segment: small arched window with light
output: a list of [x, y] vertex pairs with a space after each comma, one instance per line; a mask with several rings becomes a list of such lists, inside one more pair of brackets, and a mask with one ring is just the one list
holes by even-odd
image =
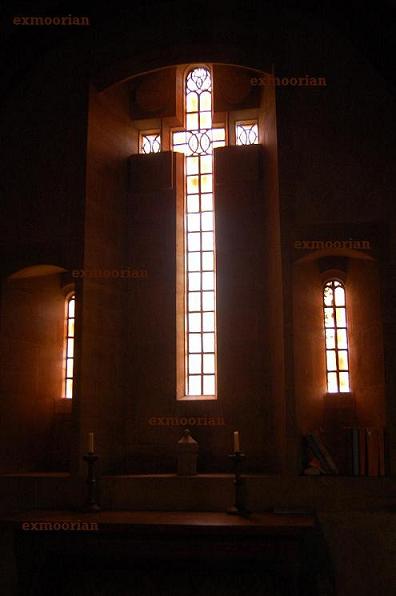
[[75, 326], [75, 293], [71, 293], [66, 299], [65, 310], [65, 348], [64, 379], [64, 397], [70, 399], [73, 397], [73, 380], [74, 358], [74, 348]]
[[348, 336], [346, 298], [345, 287], [341, 281], [333, 279], [326, 282], [323, 289], [323, 301], [325, 336], [327, 387], [328, 393], [342, 393], [350, 391], [349, 357], [348, 344]]

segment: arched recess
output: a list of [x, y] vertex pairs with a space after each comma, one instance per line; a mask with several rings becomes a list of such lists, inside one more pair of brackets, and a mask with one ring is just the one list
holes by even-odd
[[[368, 427], [384, 427], [386, 423], [385, 416], [385, 389], [380, 277], [377, 261], [366, 254], [355, 250], [337, 250], [337, 254], [323, 251], [318, 251], [295, 262], [293, 268], [293, 335], [295, 388], [297, 423], [300, 434], [305, 434], [317, 429], [331, 427], [341, 429], [351, 426]], [[348, 330], [350, 385], [350, 393], [328, 393], [326, 380], [325, 335], [323, 313], [323, 289], [325, 282], [331, 279], [339, 279], [345, 287]]]
[[69, 459], [71, 403], [62, 408], [63, 386], [65, 303], [65, 291], [70, 287], [65, 269], [55, 265], [40, 264], [20, 269], [3, 280], [1, 291], [0, 346], [0, 450], [1, 454], [0, 467], [1, 472], [63, 471], [68, 469]]
[[[234, 427], [240, 429], [251, 455], [249, 463], [252, 470], [278, 471], [284, 464], [285, 408], [283, 336], [279, 332], [283, 324], [280, 252], [270, 248], [280, 246], [279, 202], [277, 176], [277, 142], [274, 86], [253, 85], [250, 80], [264, 74], [246, 67], [225, 65], [225, 59], [204, 63], [213, 69], [213, 123], [228, 130], [227, 146], [219, 156], [216, 168], [219, 232], [218, 258], [222, 292], [218, 296], [219, 312], [225, 313], [219, 327], [225, 350], [221, 350], [222, 389], [218, 403], [207, 401], [205, 405], [176, 399], [176, 316], [184, 316], [176, 307], [174, 270], [177, 241], [175, 227], [177, 206], [183, 201], [182, 163], [172, 151], [172, 131], [184, 128], [183, 91], [185, 71], [192, 63], [182, 58], [159, 70], [156, 63], [150, 72], [127, 70], [123, 81], [98, 91], [93, 85], [90, 92], [87, 168], [85, 246], [85, 269], [96, 273], [82, 279], [82, 316], [84, 326], [81, 349], [81, 437], [93, 430], [104, 455], [103, 469], [115, 470], [125, 459], [128, 472], [171, 470], [174, 445], [179, 438], [179, 429], [155, 429], [146, 422], [154, 415], [184, 417], [192, 412], [197, 416], [225, 415], [225, 429], [198, 428], [195, 436], [204, 445], [203, 470], [223, 470], [227, 464], [226, 455]], [[237, 147], [236, 123], [254, 120], [259, 122], [259, 147]], [[147, 279], [103, 279], [98, 272], [126, 266], [148, 271]], [[161, 135], [161, 154], [139, 155], [139, 139], [146, 134]], [[232, 341], [226, 338], [227, 321], [236, 319]], [[241, 386], [236, 386], [227, 370], [238, 376]], [[249, 220], [250, 226], [239, 226], [237, 222]], [[233, 340], [240, 351], [230, 349]], [[109, 398], [112, 404], [111, 419], [108, 408]], [[230, 238], [238, 236], [238, 245]], [[196, 63], [203, 64], [202, 55]]]

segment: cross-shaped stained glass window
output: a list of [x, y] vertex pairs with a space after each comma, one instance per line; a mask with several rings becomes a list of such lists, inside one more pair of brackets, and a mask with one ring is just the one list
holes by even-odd
[[225, 129], [212, 127], [212, 77], [208, 67], [195, 67], [188, 72], [185, 81], [185, 130], [173, 132], [172, 149], [185, 154], [185, 202], [184, 225], [185, 251], [185, 361], [186, 378], [185, 389], [186, 397], [195, 396], [216, 397], [216, 285], [213, 165], [213, 149], [225, 145]]

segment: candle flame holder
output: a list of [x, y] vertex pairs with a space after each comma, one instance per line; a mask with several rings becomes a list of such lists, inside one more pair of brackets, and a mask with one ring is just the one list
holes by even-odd
[[96, 501], [96, 485], [95, 464], [98, 459], [98, 456], [92, 452], [88, 452], [88, 454], [84, 455], [83, 458], [87, 463], [87, 479], [86, 481], [88, 488], [87, 500], [83, 508], [83, 512], [97, 512], [101, 510], [100, 506]]
[[244, 517], [249, 516], [251, 512], [246, 508], [246, 480], [241, 474], [242, 461], [247, 457], [241, 451], [237, 451], [233, 454], [229, 455], [233, 462], [234, 472], [235, 477], [233, 482], [235, 490], [234, 501], [234, 505], [227, 510], [227, 513], [231, 515], [238, 515]]

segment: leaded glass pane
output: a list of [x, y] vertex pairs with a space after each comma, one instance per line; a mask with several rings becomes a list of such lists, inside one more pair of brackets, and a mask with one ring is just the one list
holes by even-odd
[[328, 392], [330, 393], [334, 393], [338, 392], [338, 382], [337, 373], [335, 372], [330, 372], [327, 374], [328, 386]]
[[187, 211], [190, 213], [195, 213], [199, 212], [199, 195], [191, 195], [187, 197]]
[[346, 321], [345, 308], [336, 308], [336, 317], [337, 327], [345, 327], [346, 325]]
[[199, 271], [201, 266], [201, 259], [200, 257], [201, 253], [197, 252], [191, 252], [193, 253], [188, 253], [188, 265], [189, 271]]
[[213, 232], [203, 232], [201, 236], [202, 240], [202, 250], [206, 251], [215, 249], [214, 248], [214, 236]]
[[346, 329], [338, 329], [337, 332], [337, 345], [339, 349], [347, 349], [347, 338]]
[[188, 382], [190, 393], [188, 394], [193, 395], [201, 395], [202, 390], [201, 389], [201, 375], [189, 375], [188, 380]]
[[204, 354], [203, 357], [203, 372], [209, 374], [214, 374], [215, 372], [215, 363], [214, 354]]
[[187, 176], [187, 194], [191, 194], [199, 192], [199, 176]]
[[203, 212], [201, 216], [202, 220], [202, 230], [205, 231], [212, 231], [214, 228], [213, 216], [213, 212]]
[[74, 351], [74, 339], [69, 337], [67, 341], [67, 352], [68, 356], [73, 357]]
[[205, 91], [201, 94], [200, 99], [200, 107], [202, 111], [211, 110], [211, 94], [209, 91]]
[[67, 378], [72, 378], [73, 376], [73, 358], [68, 358], [67, 361], [66, 372]]
[[202, 338], [201, 334], [191, 333], [188, 336], [189, 343], [190, 353], [197, 353], [201, 354], [202, 352]]
[[66, 384], [65, 397], [70, 399], [73, 395], [73, 380], [71, 379], [66, 379]]
[[188, 315], [188, 327], [190, 332], [201, 332], [201, 314], [199, 313], [192, 313]]
[[210, 155], [203, 155], [199, 157], [200, 161], [200, 170], [202, 174], [211, 173], [212, 173], [213, 169], [212, 156]]
[[191, 291], [196, 291], [201, 289], [201, 274], [199, 273], [189, 273], [188, 276], [188, 286]]
[[325, 308], [325, 326], [328, 327], [334, 327], [334, 313], [333, 309], [329, 308]]
[[335, 305], [338, 306], [345, 306], [345, 293], [343, 287], [339, 286], [337, 287], [336, 287], [334, 292], [335, 296]]
[[192, 92], [187, 95], [186, 106], [187, 113], [188, 112], [197, 112], [199, 107], [199, 104], [198, 95], [196, 92]]
[[203, 333], [203, 351], [206, 352], [212, 352], [214, 353], [215, 344], [214, 343], [214, 333]]
[[201, 293], [199, 292], [190, 292], [189, 295], [189, 310], [190, 312], [195, 311], [200, 311], [201, 309]]
[[155, 133], [151, 134], [147, 133], [141, 133], [140, 138], [140, 153], [147, 154], [160, 152], [161, 148], [161, 138], [159, 133]]
[[346, 350], [339, 350], [338, 353], [338, 361], [339, 369], [343, 371], [347, 371], [348, 369], [348, 354]]
[[197, 130], [199, 127], [199, 121], [198, 114], [196, 113], [189, 113], [191, 114], [187, 114], [187, 124], [186, 122], [187, 129], [192, 130]]
[[214, 273], [212, 272], [203, 272], [202, 275], [202, 290], [214, 290]]
[[202, 211], [213, 211], [213, 195], [210, 193], [206, 193], [201, 195], [201, 207]]
[[74, 337], [74, 323], [75, 323], [74, 319], [69, 319], [68, 324], [68, 337]]
[[202, 270], [207, 271], [212, 271], [214, 268], [214, 253], [212, 252], [202, 252]]
[[213, 187], [212, 180], [212, 175], [210, 174], [205, 174], [201, 176], [201, 192], [205, 193], [206, 192], [211, 192]]
[[205, 128], [209, 129], [211, 127], [212, 123], [211, 113], [209, 112], [201, 112], [200, 115], [199, 120], [200, 128]]
[[204, 311], [214, 311], [214, 292], [203, 292], [202, 295], [202, 307]]
[[202, 314], [203, 324], [203, 331], [210, 332], [214, 332], [215, 328], [214, 317], [214, 313], [212, 312], [206, 312]]
[[325, 287], [324, 290], [324, 302], [325, 306], [332, 306], [333, 304], [333, 291], [332, 287]]
[[215, 379], [214, 375], [204, 375], [203, 378], [203, 394], [206, 395], [214, 395], [215, 393]]
[[198, 233], [189, 233], [188, 236], [188, 250], [191, 251], [200, 251], [201, 247], [201, 235]]
[[202, 359], [200, 354], [190, 354], [188, 358], [189, 362], [189, 370], [191, 374], [198, 373], [196, 374], [201, 374], [202, 372]]
[[329, 371], [333, 371], [337, 370], [336, 359], [336, 352], [334, 351], [327, 351], [326, 355], [327, 361], [327, 370]]
[[198, 214], [189, 214], [187, 217], [187, 223], [188, 231], [199, 231], [200, 229], [200, 215]]
[[258, 125], [257, 121], [251, 121], [247, 122], [236, 122], [236, 145], [247, 145], [258, 144]]
[[349, 373], [347, 372], [341, 372], [339, 373], [340, 387], [340, 391], [343, 392], [349, 392], [350, 390], [349, 377]]
[[333, 349], [336, 347], [335, 344], [335, 333], [334, 329], [326, 329], [326, 348], [329, 349]]

